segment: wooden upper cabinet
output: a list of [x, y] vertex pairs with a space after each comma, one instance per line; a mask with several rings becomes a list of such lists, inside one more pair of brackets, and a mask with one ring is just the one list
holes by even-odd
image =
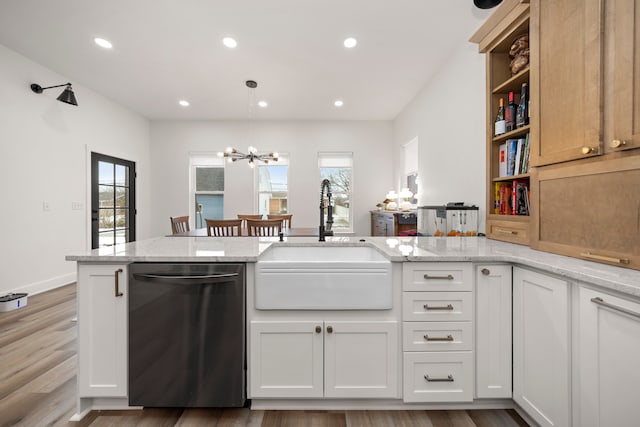
[[603, 89], [602, 58], [603, 44], [602, 40], [603, 20], [602, 0], [531, 0], [531, 106], [532, 138], [537, 143], [531, 157], [532, 166], [539, 166], [595, 156], [603, 153], [602, 140], [602, 109]]
[[614, 152], [640, 147], [640, 30], [636, 23], [640, 22], [640, 0], [609, 0], [606, 4], [606, 22], [607, 30], [605, 34], [606, 49], [611, 52], [606, 63], [607, 71], [611, 66], [612, 81], [607, 83], [605, 118], [606, 123], [612, 123], [606, 128], [605, 152]]

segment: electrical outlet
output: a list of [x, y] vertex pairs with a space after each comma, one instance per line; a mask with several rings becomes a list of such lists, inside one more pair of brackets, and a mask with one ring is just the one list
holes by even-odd
[[82, 210], [83, 206], [83, 203], [79, 201], [72, 201], [71, 208], [73, 210]]
[[47, 201], [43, 201], [42, 207], [43, 211], [50, 211], [51, 209], [50, 203]]

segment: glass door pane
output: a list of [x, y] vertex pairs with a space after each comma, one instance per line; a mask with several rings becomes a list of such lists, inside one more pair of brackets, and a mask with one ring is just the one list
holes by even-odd
[[135, 163], [125, 160], [96, 153], [92, 153], [92, 247], [95, 248], [135, 241]]

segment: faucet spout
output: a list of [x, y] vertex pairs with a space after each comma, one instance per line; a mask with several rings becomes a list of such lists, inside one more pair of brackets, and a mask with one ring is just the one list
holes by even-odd
[[[319, 236], [319, 241], [325, 241], [325, 236], [333, 236], [333, 231], [331, 230], [333, 222], [333, 214], [332, 197], [330, 181], [328, 179], [324, 179], [321, 183], [320, 200], [320, 204], [319, 209], [320, 213]], [[326, 193], [327, 201], [326, 207], [327, 209], [327, 218], [325, 224], [324, 213], [324, 207], [325, 209], [324, 198]]]

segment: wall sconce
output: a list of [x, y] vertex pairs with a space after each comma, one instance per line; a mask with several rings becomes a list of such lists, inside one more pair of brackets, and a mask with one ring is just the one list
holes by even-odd
[[45, 87], [44, 88], [39, 85], [34, 83], [30, 85], [31, 90], [35, 93], [41, 94], [45, 90], [59, 87], [66, 86], [64, 90], [57, 98], [59, 101], [76, 106], [78, 105], [72, 88], [71, 83], [62, 84], [53, 86]]
[[494, 7], [501, 3], [502, 0], [474, 0], [474, 2], [475, 6], [481, 9], [489, 9]]

